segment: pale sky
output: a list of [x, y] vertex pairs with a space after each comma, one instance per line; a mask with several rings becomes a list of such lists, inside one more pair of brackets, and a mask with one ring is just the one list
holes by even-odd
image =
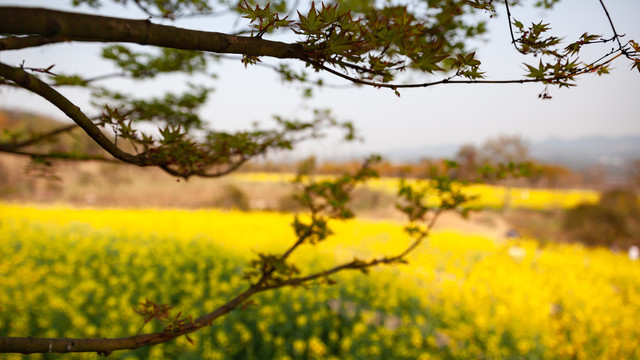
[[[579, 80], [577, 87], [569, 89], [551, 88], [552, 101], [541, 101], [536, 95], [544, 89], [540, 84], [490, 85], [449, 85], [403, 90], [399, 99], [392, 91], [353, 87], [320, 89], [312, 100], [302, 101], [300, 85], [282, 84], [273, 71], [257, 66], [245, 69], [239, 61], [227, 61], [210, 67], [218, 76], [217, 80], [196, 78], [191, 81], [215, 86], [216, 90], [200, 114], [216, 127], [224, 129], [245, 128], [255, 120], [267, 125], [272, 114], [306, 117], [305, 108], [331, 108], [338, 119], [352, 120], [366, 141], [362, 144], [337, 145], [337, 140], [328, 139], [304, 146], [304, 151], [325, 152], [327, 156], [338, 157], [369, 151], [384, 153], [394, 149], [414, 149], [447, 144], [478, 143], [501, 134], [519, 134], [531, 142], [550, 137], [574, 138], [593, 135], [616, 136], [640, 136], [640, 72], [629, 70], [630, 62], [620, 58], [612, 65], [615, 69], [607, 76], [590, 75]], [[25, 50], [0, 52], [0, 61], [16, 66], [24, 59], [29, 67], [46, 67], [55, 63], [55, 70], [67, 73], [79, 72], [91, 76], [113, 72], [113, 68], [98, 58], [101, 44], [60, 44]], [[586, 31], [610, 37], [611, 31], [598, 0], [564, 0], [553, 10], [546, 13], [540, 10], [512, 9], [514, 16], [525, 23], [542, 20], [551, 22], [554, 35], [568, 35], [575, 38]], [[488, 79], [519, 79], [524, 72], [522, 62], [532, 60], [518, 54], [511, 45], [505, 16], [501, 15], [489, 23], [488, 42], [477, 44], [477, 53]], [[619, 33], [640, 42], [640, 0], [607, 0], [606, 4]], [[2, 88], [0, 92], [0, 108], [27, 110], [63, 119], [64, 115], [40, 98], [25, 91]], [[117, 89], [142, 94], [161, 95], [164, 91], [185, 88], [187, 80], [181, 76], [165, 76], [161, 80], [136, 83], [120, 79], [103, 82]], [[221, 18], [203, 18], [195, 20], [178, 22], [178, 26], [196, 29], [228, 32], [233, 25], [233, 20]], [[41, 6], [70, 10], [69, 1], [0, 1], [0, 5]], [[145, 18], [136, 8], [111, 5], [101, 10], [101, 14], [134, 18]], [[90, 113], [89, 96], [82, 91], [61, 88], [61, 92]], [[330, 75], [322, 75], [327, 83], [345, 85], [346, 81]], [[73, 11], [92, 11], [85, 7]], [[614, 45], [605, 44], [605, 52]], [[278, 63], [265, 58], [265, 62]], [[427, 79], [415, 77], [421, 82]]]

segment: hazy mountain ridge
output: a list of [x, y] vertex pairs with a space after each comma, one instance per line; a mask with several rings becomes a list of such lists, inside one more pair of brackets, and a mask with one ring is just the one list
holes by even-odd
[[534, 158], [543, 161], [561, 163], [571, 167], [580, 168], [597, 164], [609, 166], [622, 166], [631, 159], [640, 158], [640, 136], [615, 137], [593, 136], [574, 139], [568, 139], [552, 138], [537, 142], [532, 143], [531, 149], [531, 153]]
[[[589, 136], [572, 139], [554, 137], [538, 141], [528, 142], [531, 156], [538, 161], [561, 164], [572, 168], [579, 169], [595, 165], [616, 166], [624, 166], [626, 162], [632, 159], [640, 158], [640, 136], [613, 137], [601, 136]], [[461, 145], [447, 145], [427, 146], [418, 150], [400, 149], [387, 152], [389, 158], [401, 161], [416, 161], [421, 158], [428, 157], [436, 158], [441, 157], [453, 158]]]

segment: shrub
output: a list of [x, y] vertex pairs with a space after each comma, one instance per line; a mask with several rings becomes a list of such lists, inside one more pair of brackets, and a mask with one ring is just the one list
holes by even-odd
[[620, 214], [626, 217], [636, 217], [640, 216], [640, 202], [638, 199], [638, 194], [631, 189], [619, 188], [604, 193], [600, 199], [600, 203], [603, 207], [617, 211]]
[[232, 184], [226, 184], [223, 190], [223, 194], [214, 201], [213, 206], [228, 209], [235, 209], [243, 211], [248, 211], [250, 208], [249, 199], [245, 192], [237, 186]]
[[0, 159], [0, 186], [7, 186], [10, 184], [11, 176], [9, 169], [9, 166], [5, 165], [4, 159]]
[[303, 207], [298, 199], [294, 193], [290, 193], [281, 197], [278, 201], [277, 210], [283, 212], [297, 212], [302, 211]]
[[354, 191], [352, 205], [355, 210], [373, 210], [393, 206], [396, 200], [394, 196], [388, 194], [381, 191], [372, 190], [366, 187], [358, 189]]
[[564, 230], [568, 231], [572, 239], [583, 243], [590, 246], [596, 246], [601, 245], [610, 246], [624, 237], [628, 236], [628, 228], [624, 216], [612, 209], [605, 207], [600, 204], [584, 204], [571, 209], [567, 210], [563, 222], [563, 226]]
[[597, 204], [583, 204], [566, 211], [563, 221], [563, 228], [568, 232], [571, 239], [592, 246], [610, 246], [628, 242], [634, 234], [633, 229], [637, 228], [638, 222], [637, 218], [640, 213], [640, 204], [637, 196], [633, 191], [626, 189], [614, 189], [604, 193]]

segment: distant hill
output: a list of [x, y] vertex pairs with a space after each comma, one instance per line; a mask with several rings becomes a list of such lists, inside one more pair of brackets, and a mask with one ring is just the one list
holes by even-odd
[[[591, 136], [574, 139], [565, 139], [556, 137], [529, 143], [530, 154], [538, 161], [561, 164], [578, 170], [598, 164], [609, 166], [624, 165], [628, 160], [640, 158], [640, 136], [618, 137]], [[388, 154], [391, 159], [402, 161], [415, 161], [425, 157], [454, 157], [461, 145], [450, 144], [450, 145], [427, 146], [420, 149], [400, 149], [389, 151]]]
[[574, 139], [551, 138], [538, 142], [534, 142], [531, 147], [531, 153], [533, 157], [542, 161], [560, 163], [564, 164], [573, 168], [580, 169], [597, 164], [608, 166], [622, 166], [631, 159], [640, 158], [640, 136], [620, 137], [619, 138], [598, 136], [593, 136]]

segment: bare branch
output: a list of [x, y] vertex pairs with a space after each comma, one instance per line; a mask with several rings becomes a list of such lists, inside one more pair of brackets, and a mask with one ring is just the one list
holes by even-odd
[[304, 60], [313, 66], [321, 69], [340, 77], [357, 84], [371, 86], [381, 88], [399, 89], [400, 88], [411, 88], [426, 87], [447, 84], [506, 84], [544, 82], [558, 80], [553, 78], [537, 79], [525, 79], [503, 80], [451, 80], [448, 78], [436, 81], [430, 82], [403, 84], [393, 84], [362, 80], [339, 72], [313, 60]]
[[610, 15], [607, 8], [602, 0], [599, 0], [600, 3], [605, 13], [609, 23], [613, 32], [613, 35], [612, 40], [614, 37], [619, 46], [619, 50], [623, 50], [623, 46], [619, 38], [621, 35], [618, 34], [616, 30]]
[[[310, 85], [327, 88], [346, 89], [353, 89], [356, 84], [328, 84], [323, 82], [319, 85], [320, 78], [315, 79], [304, 80], [296, 79], [302, 83], [305, 83]], [[263, 62], [257, 62], [254, 66], [258, 66], [270, 69], [281, 75], [282, 75], [283, 71], [280, 67], [269, 63]], [[216, 55], [216, 58], [224, 60], [235, 60], [239, 61], [243, 58], [241, 56], [231, 55]]]
[[211, 16], [212, 17], [225, 15], [230, 13], [233, 11], [230, 9], [219, 11], [208, 11], [200, 12], [186, 13], [174, 14], [176, 13], [158, 14], [154, 13], [152, 10], [145, 6], [138, 0], [133, 0], [135, 5], [144, 13], [151, 17], [162, 18], [173, 20], [186, 18], [203, 17]]
[[516, 50], [522, 54], [526, 54], [525, 52], [520, 49], [517, 45], [517, 41], [515, 38], [511, 21], [512, 21], [512, 16], [510, 10], [509, 3], [508, 5], [509, 0], [505, 0], [505, 5], [507, 13], [507, 19], [509, 27], [509, 30], [512, 41], [512, 43]]
[[[150, 9], [149, 9], [142, 4], [139, 0], [133, 0], [134, 4], [143, 12], [149, 16], [153, 17], [158, 15], [153, 14]], [[160, 17], [165, 17], [163, 16], [157, 16]]]
[[236, 170], [242, 165], [250, 159], [248, 158], [243, 158], [231, 163], [226, 168], [212, 171], [204, 171], [187, 174], [177, 171], [166, 165], [162, 165], [159, 167], [169, 174], [174, 176], [186, 178], [190, 176], [196, 176], [206, 178], [215, 178], [230, 174], [231, 173]]
[[8, 148], [6, 148], [0, 145], [0, 152], [11, 154], [31, 157], [32, 159], [53, 160], [76, 161], [96, 161], [119, 164], [128, 164], [115, 159], [108, 158], [99, 155], [81, 154], [58, 152], [39, 153]]
[[14, 50], [27, 48], [32, 47], [36, 47], [48, 44], [52, 44], [67, 41], [64, 37], [55, 37], [33, 36], [24, 36], [20, 37], [16, 36], [8, 36], [10, 37], [0, 38], [0, 51], [5, 50]]
[[16, 149], [32, 145], [52, 137], [59, 135], [59, 134], [71, 131], [76, 128], [77, 128], [78, 124], [73, 124], [71, 125], [65, 126], [49, 132], [41, 134], [36, 135], [29, 139], [17, 142], [10, 142], [0, 143], [0, 151], [6, 151], [6, 149]]
[[96, 76], [89, 78], [83, 79], [78, 77], [78, 83], [66, 83], [62, 82], [62, 83], [58, 82], [54, 75], [53, 77], [54, 83], [49, 85], [57, 87], [64, 86], [86, 86], [91, 83], [114, 78], [127, 76], [127, 74], [123, 72], [115, 72], [113, 73], [105, 74]]

